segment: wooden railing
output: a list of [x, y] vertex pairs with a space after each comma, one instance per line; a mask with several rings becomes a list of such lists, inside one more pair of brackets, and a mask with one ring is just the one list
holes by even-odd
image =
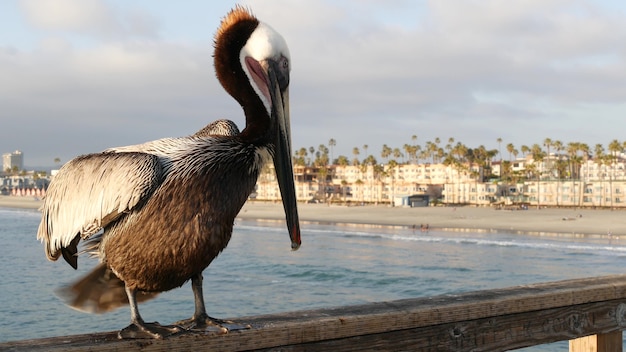
[[252, 325], [251, 329], [234, 331], [224, 335], [204, 334], [184, 334], [161, 340], [117, 340], [115, 332], [100, 333], [18, 341], [0, 344], [0, 350], [17, 351], [185, 351], [364, 351], [368, 350], [389, 351], [501, 351], [566, 340], [570, 340], [570, 351], [622, 351], [622, 330], [626, 328], [626, 274], [546, 283], [423, 298], [407, 299], [388, 302], [240, 318], [234, 320]]

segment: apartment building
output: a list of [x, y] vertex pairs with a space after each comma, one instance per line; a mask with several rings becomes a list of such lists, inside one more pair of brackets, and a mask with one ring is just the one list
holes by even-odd
[[[576, 172], [581, 180], [560, 179], [553, 165], [563, 156], [552, 155], [537, 163], [528, 157], [516, 159], [512, 167], [521, 174], [526, 174], [525, 166], [532, 164], [536, 167], [539, 180], [528, 179], [513, 183], [505, 183], [498, 181], [483, 182], [483, 169], [475, 165], [465, 165], [455, 166], [440, 164], [406, 164], [393, 166], [385, 165], [372, 166], [334, 165], [324, 169], [299, 166], [295, 167], [295, 180], [297, 197], [301, 201], [319, 201], [387, 204], [404, 205], [398, 200], [408, 196], [425, 195], [433, 205], [438, 203], [451, 205], [464, 204], [481, 206], [522, 204], [530, 206], [607, 207], [626, 207], [626, 164], [622, 158], [617, 158], [611, 163], [597, 163], [592, 160], [585, 160]], [[281, 199], [271, 164], [259, 179], [254, 197], [259, 199], [276, 201]], [[491, 170], [498, 170], [497, 165], [493, 165]]]

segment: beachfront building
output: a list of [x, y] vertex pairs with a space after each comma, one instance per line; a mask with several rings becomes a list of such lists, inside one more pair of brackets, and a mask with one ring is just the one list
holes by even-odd
[[441, 203], [453, 205], [477, 205], [481, 206], [496, 205], [524, 205], [540, 207], [599, 207], [626, 208], [626, 180], [615, 180], [610, 182], [606, 180], [590, 180], [586, 181], [570, 180], [546, 180], [534, 181], [530, 180], [514, 184], [487, 182], [474, 183], [470, 182], [444, 184]]
[[[440, 198], [445, 180], [457, 177], [469, 180], [470, 173], [464, 173], [444, 164], [405, 164], [392, 167], [388, 165], [335, 165], [325, 168], [297, 166], [294, 169], [295, 184], [298, 200], [311, 202], [380, 203], [395, 204], [395, 199], [413, 195], [427, 195], [429, 199], [436, 200]], [[260, 200], [275, 201], [280, 200], [280, 194], [273, 170], [273, 165], [269, 165], [259, 178], [253, 198]]]
[[8, 173], [12, 172], [16, 173], [24, 169], [24, 165], [23, 161], [24, 161], [23, 153], [18, 150], [11, 153], [7, 153], [3, 154], [3, 166], [2, 171]]
[[610, 182], [602, 180], [590, 180], [588, 181], [550, 181], [526, 182], [524, 188], [524, 195], [530, 205], [541, 207], [595, 207], [626, 208], [626, 180], [617, 180]]
[[26, 196], [42, 196], [50, 183], [49, 178], [43, 177], [38, 173], [31, 171], [29, 172], [23, 172], [19, 175], [6, 175], [0, 177], [0, 194], [3, 195]]
[[[294, 171], [297, 199], [302, 202], [321, 202], [347, 204], [388, 204], [394, 206], [404, 206], [421, 202], [409, 202], [410, 197], [422, 196], [421, 200], [428, 199], [430, 205], [457, 205], [527, 207], [600, 207], [626, 208], [626, 160], [620, 156], [596, 161], [590, 158], [582, 158], [578, 164], [570, 163], [567, 156], [552, 153], [540, 161], [536, 161], [529, 155], [509, 161], [486, 166], [487, 172], [479, 165], [466, 163], [376, 164], [313, 166], [295, 166]], [[281, 198], [271, 164], [260, 175], [256, 190], [252, 197], [260, 200], [277, 201]], [[502, 173], [502, 164], [507, 164], [508, 178], [503, 175], [493, 179], [495, 173]]]
[[[511, 186], [509, 185], [487, 182], [478, 182], [474, 180], [469, 182], [467, 181], [448, 183], [444, 184], [442, 194], [442, 203], [447, 204], [453, 204], [490, 205], [504, 198], [502, 195], [506, 193], [502, 190], [505, 188], [509, 189], [507, 193], [513, 197], [517, 195], [516, 192], [511, 192]], [[510, 203], [512, 198], [506, 203]]]

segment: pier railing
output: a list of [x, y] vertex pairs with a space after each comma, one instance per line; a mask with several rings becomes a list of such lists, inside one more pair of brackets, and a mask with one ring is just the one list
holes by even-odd
[[206, 334], [184, 334], [161, 340], [117, 340], [115, 332], [109, 332], [9, 342], [0, 344], [0, 350], [19, 351], [164, 351], [177, 350], [212, 351], [361, 351], [371, 350], [386, 351], [501, 351], [566, 340], [570, 340], [570, 351], [622, 351], [622, 330], [626, 328], [626, 274], [520, 286], [450, 295], [410, 299], [351, 306], [249, 317], [235, 318], [238, 322], [250, 324], [252, 328], [222, 335]]

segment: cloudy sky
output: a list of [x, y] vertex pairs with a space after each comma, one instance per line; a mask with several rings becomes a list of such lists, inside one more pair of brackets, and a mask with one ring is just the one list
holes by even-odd
[[[451, 137], [468, 145], [497, 148], [497, 137], [517, 146], [541, 143], [546, 138], [606, 145], [613, 139], [626, 140], [626, 1], [531, 0], [435, 0], [431, 1], [375, 0], [252, 0], [243, 2], [262, 20], [281, 32], [290, 47], [293, 65], [290, 92], [294, 148], [325, 145], [332, 137], [338, 142], [333, 154], [352, 156], [352, 149], [368, 144], [368, 153], [380, 158], [381, 145], [400, 148], [416, 134], [420, 145], [439, 137], [445, 143]], [[237, 104], [222, 90], [214, 76], [212, 61], [212, 38], [221, 18], [236, 3], [231, 1], [99, 0], [9, 0], [0, 2], [0, 152], [23, 151], [26, 166], [53, 165], [56, 156], [64, 162], [79, 154], [166, 137], [190, 134], [217, 118], [230, 118], [241, 126], [244, 118]]]

